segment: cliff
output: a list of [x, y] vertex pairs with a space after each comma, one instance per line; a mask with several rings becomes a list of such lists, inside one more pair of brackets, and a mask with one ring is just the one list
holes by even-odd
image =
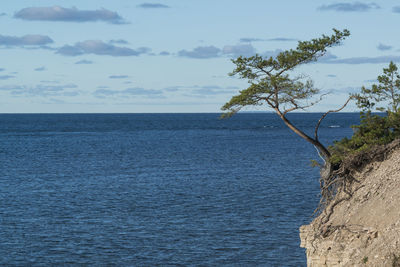
[[326, 209], [308, 225], [300, 226], [301, 247], [306, 248], [307, 262], [307, 267], [338, 266], [400, 266], [400, 143], [398, 139], [388, 146], [381, 152], [382, 156], [380, 160], [368, 164], [352, 174], [356, 180], [350, 187], [348, 193], [340, 192]]

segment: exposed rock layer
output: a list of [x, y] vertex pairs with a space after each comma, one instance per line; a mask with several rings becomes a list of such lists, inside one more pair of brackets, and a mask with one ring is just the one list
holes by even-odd
[[346, 198], [335, 206], [332, 213], [327, 222], [325, 212], [315, 219], [311, 224], [300, 227], [301, 247], [306, 248], [307, 262], [307, 267], [338, 266], [400, 266], [400, 148], [398, 143], [392, 147], [391, 152], [387, 154], [384, 160], [366, 165], [360, 172], [353, 174], [358, 181], [352, 184], [351, 197], [343, 192], [337, 195], [335, 199]]

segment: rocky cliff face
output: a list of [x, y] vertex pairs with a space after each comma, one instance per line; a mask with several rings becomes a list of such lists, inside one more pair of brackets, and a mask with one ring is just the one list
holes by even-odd
[[311, 224], [300, 227], [301, 247], [306, 248], [307, 262], [307, 267], [338, 266], [400, 266], [400, 146], [398, 142], [393, 145], [383, 161], [368, 164], [360, 171], [354, 174], [357, 182], [353, 183], [351, 189], [351, 195], [342, 192], [335, 196], [337, 200], [342, 198], [347, 200], [338, 202], [333, 201], [334, 208], [330, 216], [326, 217], [329, 206], [319, 217], [315, 218]]

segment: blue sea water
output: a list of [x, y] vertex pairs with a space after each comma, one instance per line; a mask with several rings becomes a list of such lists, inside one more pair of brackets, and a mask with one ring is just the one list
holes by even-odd
[[[275, 114], [267, 113], [243, 114], [222, 121], [217, 114], [0, 114], [0, 265], [60, 266], [64, 265], [121, 266], [306, 266], [305, 251], [299, 247], [298, 226], [309, 222], [319, 199], [318, 169], [310, 167], [310, 160], [319, 158], [314, 148], [287, 129]], [[321, 140], [326, 144], [352, 134], [350, 125], [358, 123], [358, 114], [353, 113], [330, 114], [322, 125], [320, 131]], [[301, 128], [312, 135], [314, 125], [321, 114], [299, 114], [288, 117]]]

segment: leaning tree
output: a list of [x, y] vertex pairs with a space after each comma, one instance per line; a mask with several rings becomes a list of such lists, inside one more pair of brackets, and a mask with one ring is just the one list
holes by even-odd
[[331, 155], [327, 148], [319, 141], [318, 134], [318, 130], [322, 120], [331, 112], [338, 112], [346, 106], [350, 99], [350, 97], [342, 107], [336, 110], [332, 110], [325, 112], [316, 124], [313, 137], [309, 135], [295, 126], [287, 117], [288, 112], [303, 110], [314, 105], [320, 101], [322, 96], [311, 80], [302, 76], [297, 76], [292, 72], [298, 66], [315, 61], [327, 53], [327, 48], [340, 44], [342, 40], [349, 36], [350, 32], [346, 29], [342, 31], [333, 28], [334, 33], [330, 36], [323, 35], [319, 38], [313, 39], [309, 41], [299, 41], [296, 49], [291, 49], [280, 53], [274, 57], [265, 58], [259, 55], [248, 57], [241, 56], [231, 61], [237, 66], [230, 75], [232, 76], [237, 75], [243, 79], [247, 79], [250, 85], [247, 89], [242, 90], [221, 108], [224, 112], [223, 117], [230, 116], [236, 113], [246, 106], [254, 106], [265, 105], [271, 108], [283, 121], [291, 130], [316, 147], [324, 162], [321, 166], [321, 178], [326, 181], [332, 175], [332, 167], [329, 160]]

